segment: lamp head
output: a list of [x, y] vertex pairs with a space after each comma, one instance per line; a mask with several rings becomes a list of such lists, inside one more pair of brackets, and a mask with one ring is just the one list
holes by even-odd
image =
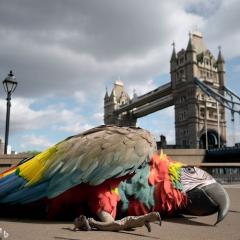
[[11, 69], [7, 77], [4, 79], [3, 84], [5, 90], [8, 95], [10, 95], [14, 92], [16, 88], [18, 83], [17, 84], [16, 78], [13, 73]]

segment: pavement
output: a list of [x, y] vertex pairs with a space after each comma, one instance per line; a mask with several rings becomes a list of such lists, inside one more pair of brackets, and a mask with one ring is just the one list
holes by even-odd
[[175, 240], [240, 240], [240, 185], [227, 185], [226, 189], [230, 196], [231, 204], [229, 213], [225, 219], [216, 226], [213, 226], [216, 220], [216, 215], [217, 214], [205, 217], [195, 217], [187, 216], [162, 220], [162, 227], [155, 223], [151, 224], [152, 228], [152, 232], [148, 233], [146, 227], [139, 228], [134, 231], [110, 232], [106, 232], [92, 231], [88, 232], [76, 231], [77, 232], [72, 231], [73, 224], [69, 222], [51, 222], [29, 221], [19, 221], [0, 219], [0, 233], [5, 231], [5, 236], [8, 235], [7, 240], [81, 240], [109, 240], [107, 239], [122, 240], [148, 239]]

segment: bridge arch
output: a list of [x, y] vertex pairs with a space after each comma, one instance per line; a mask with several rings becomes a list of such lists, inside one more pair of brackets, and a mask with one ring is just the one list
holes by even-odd
[[[208, 129], [207, 131], [207, 135], [208, 149], [218, 148], [219, 145], [221, 146], [222, 146], [224, 141], [223, 141], [222, 137], [218, 138], [218, 134], [216, 130], [212, 129]], [[206, 149], [206, 134], [204, 131], [200, 136], [199, 140], [199, 144], [200, 148]], [[217, 139], [220, 139], [220, 145], [219, 142], [219, 140]]]

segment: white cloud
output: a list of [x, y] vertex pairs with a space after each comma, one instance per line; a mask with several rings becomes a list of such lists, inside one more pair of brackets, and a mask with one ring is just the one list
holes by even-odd
[[[169, 71], [169, 61], [171, 53], [171, 43], [175, 39], [177, 51], [186, 46], [188, 38], [188, 32], [196, 26], [204, 32], [210, 47], [216, 49], [220, 43], [223, 47], [226, 57], [240, 56], [240, 52], [232, 47], [233, 43], [238, 44], [239, 40], [239, 5], [237, 0], [215, 0], [203, 1], [199, 0], [167, 1], [150, 0], [147, 5], [144, 0], [123, 1], [118, 3], [107, 0], [84, 2], [72, 2], [54, 1], [48, 2], [44, 0], [40, 3], [28, 0], [18, 1], [14, 0], [2, 3], [0, 11], [0, 33], [1, 41], [0, 50], [2, 58], [0, 60], [0, 69], [2, 73], [7, 72], [11, 66], [15, 70], [19, 85], [16, 94], [24, 97], [29, 96], [34, 97], [52, 94], [60, 94], [65, 95], [77, 91], [75, 98], [82, 103], [86, 101], [86, 92], [90, 96], [99, 94], [104, 91], [106, 81], [111, 82], [115, 80], [115, 76], [120, 75], [125, 83], [132, 85], [144, 85], [146, 81]], [[40, 14], [38, 9], [44, 9], [45, 15]]]
[[208, 46], [216, 51], [217, 51], [217, 46], [221, 45], [226, 60], [231, 58], [240, 56], [240, 51], [237, 47], [240, 40], [240, 32], [239, 25], [240, 17], [239, 13], [240, 9], [240, 5], [238, 0], [223, 0], [225, 1], [220, 1], [221, 3], [215, 12], [207, 18], [203, 27], [202, 28], [208, 43]]
[[135, 92], [138, 96], [139, 96], [153, 90], [157, 88], [157, 86], [152, 79], [149, 80], [144, 83], [146, 84], [131, 84], [126, 86], [126, 89], [128, 93], [129, 93], [131, 98], [133, 97], [134, 90]]
[[99, 122], [101, 122], [99, 123], [103, 122], [104, 114], [103, 112], [98, 112], [94, 114], [93, 113], [93, 118]]
[[[15, 71], [19, 84], [16, 94], [23, 96], [29, 96], [34, 97], [49, 94], [66, 94], [76, 91], [87, 92], [91, 96], [99, 93], [99, 91], [103, 91], [106, 80], [114, 81], [113, 76], [121, 75], [123, 81], [133, 84], [143, 84], [155, 76], [169, 71], [169, 60], [171, 52], [171, 42], [175, 39], [179, 48], [186, 44], [187, 32], [195, 25], [202, 25], [202, 17], [186, 12], [184, 6], [177, 1], [160, 1], [150, 0], [147, 5], [143, 0], [134, 1], [114, 2], [108, 0], [85, 2], [70, 2], [55, 1], [47, 2], [43, 0], [39, 3], [27, 0], [23, 0], [20, 5], [18, 1], [6, 2], [0, 6], [0, 31], [1, 43], [0, 50], [2, 58], [0, 60], [1, 72], [7, 72], [11, 66]], [[86, 97], [76, 94], [82, 102]], [[38, 9], [44, 9], [45, 15], [40, 14]]]
[[[238, 0], [211, 0], [207, 1], [195, 0], [186, 0], [182, 1], [174, 0], [149, 0], [147, 4], [145, 0], [119, 1], [104, 0], [82, 1], [64, 1], [54, 0], [50, 1], [13, 0], [1, 2], [0, 15], [0, 33], [1, 41], [0, 50], [1, 54], [0, 63], [1, 80], [5, 77], [9, 70], [13, 68], [19, 84], [12, 102], [11, 125], [12, 131], [18, 133], [37, 130], [42, 131], [50, 128], [72, 134], [86, 129], [94, 125], [102, 122], [103, 100], [105, 85], [109, 85], [120, 75], [131, 97], [134, 88], [139, 96], [158, 87], [155, 78], [169, 73], [169, 62], [172, 50], [171, 43], [175, 40], [177, 51], [186, 47], [188, 39], [188, 32], [196, 26], [203, 31], [205, 40], [211, 51], [216, 53], [218, 44], [222, 45], [224, 56], [227, 59], [240, 56], [240, 51], [237, 47], [240, 41], [239, 16], [240, 6]], [[169, 139], [174, 139], [174, 125], [168, 121], [167, 117], [173, 119], [173, 110], [166, 110], [163, 115], [166, 122], [156, 122], [152, 130], [162, 128]], [[38, 109], [31, 106], [41, 102], [44, 97], [49, 96], [53, 99], [57, 96], [70, 97], [78, 103], [79, 107], [73, 107], [68, 103], [58, 102], [41, 104]], [[6, 101], [2, 100], [0, 104], [0, 127], [4, 130]], [[155, 114], [150, 121], [154, 122]], [[89, 108], [92, 113], [87, 113]]]
[[86, 94], [84, 92], [80, 91], [76, 91], [74, 94], [74, 98], [81, 104], [85, 102], [86, 100]]
[[75, 123], [71, 125], [72, 124], [64, 125], [66, 126], [61, 126], [57, 127], [57, 130], [67, 132], [74, 134], [80, 133], [89, 129], [93, 128], [95, 126], [88, 124], [82, 124], [78, 122], [75, 122]]
[[41, 148], [40, 149], [49, 147], [54, 144], [48, 140], [50, 139], [46, 138], [48, 137], [42, 136], [36, 136], [32, 134], [30, 135], [23, 135], [22, 138], [22, 144], [20, 146], [22, 149], [29, 150], [29, 147], [33, 149], [37, 148], [37, 149]]
[[174, 121], [175, 123], [174, 114], [174, 107], [171, 107], [164, 109], [153, 114], [147, 116], [138, 120], [138, 126], [149, 130], [155, 137], [158, 142], [160, 138], [160, 134], [166, 136], [167, 143], [170, 144], [175, 144], [175, 130]]
[[[49, 105], [48, 107], [37, 110], [33, 110], [31, 106], [34, 103], [38, 101], [38, 99], [30, 99], [16, 98], [12, 101], [11, 116], [11, 131], [16, 132], [14, 133], [21, 132], [32, 130], [48, 128], [52, 129], [69, 130], [69, 132], [75, 132], [83, 129], [86, 127], [80, 127], [80, 123], [84, 126], [86, 126], [86, 120], [84, 116], [80, 112], [79, 114], [79, 109], [72, 109], [71, 106], [64, 106], [66, 105], [61, 103]], [[0, 124], [2, 128], [5, 123], [5, 111], [6, 113], [5, 101], [1, 100], [0, 103]]]

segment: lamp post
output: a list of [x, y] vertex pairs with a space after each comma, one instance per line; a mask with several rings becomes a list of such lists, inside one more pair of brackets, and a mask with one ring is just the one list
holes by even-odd
[[7, 154], [8, 139], [9, 133], [10, 114], [11, 100], [11, 95], [15, 90], [17, 86], [16, 78], [11, 70], [6, 78], [4, 79], [3, 83], [4, 89], [7, 94], [7, 99], [6, 97], [7, 103], [6, 119], [5, 132], [5, 141], [4, 150], [4, 154]]

